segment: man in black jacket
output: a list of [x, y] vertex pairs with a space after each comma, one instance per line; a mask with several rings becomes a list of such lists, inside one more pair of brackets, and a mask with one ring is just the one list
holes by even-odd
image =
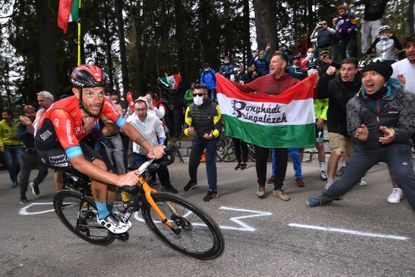
[[[28, 182], [34, 195], [39, 195], [40, 193], [39, 187], [38, 185], [44, 180], [48, 173], [48, 168], [41, 162], [39, 157], [36, 151], [34, 143], [34, 128], [32, 124], [35, 120], [36, 110], [33, 106], [27, 104], [24, 108], [24, 115], [20, 116], [20, 124], [17, 129], [16, 136], [17, 138], [22, 140], [25, 147], [24, 151], [21, 156], [21, 168], [20, 172], [18, 176], [18, 180], [20, 185], [20, 203], [25, 205], [28, 201], [26, 197]], [[34, 180], [29, 183], [30, 174], [32, 169], [38, 169], [39, 171], [37, 176]]]
[[206, 167], [209, 190], [203, 199], [205, 202], [218, 198], [217, 187], [216, 151], [218, 139], [220, 135], [222, 126], [221, 119], [221, 114], [217, 103], [209, 99], [207, 89], [205, 85], [195, 84], [193, 91], [194, 96], [192, 104], [187, 107], [185, 114], [185, 121], [186, 127], [183, 133], [187, 136], [193, 136], [192, 145], [189, 162], [189, 172], [190, 180], [184, 188], [184, 191], [188, 191], [197, 186], [197, 171], [203, 151], [206, 149]]
[[415, 101], [415, 95], [404, 91], [397, 80], [390, 77], [393, 71], [391, 66], [382, 62], [372, 62], [365, 66], [362, 72], [362, 87], [359, 93], [347, 105], [347, 127], [348, 133], [356, 143], [356, 148], [348, 161], [341, 179], [335, 182], [319, 196], [309, 198], [307, 204], [312, 207], [328, 204], [347, 193], [372, 166], [380, 162], [385, 162], [391, 170], [394, 178], [400, 185], [405, 194], [409, 204], [415, 211], [415, 178], [412, 160], [410, 139], [415, 129], [415, 109], [412, 105]]
[[[383, 16], [388, 0], [361, 0], [356, 2], [349, 5], [349, 8], [360, 5], [365, 5], [364, 12], [364, 19], [362, 23], [361, 34], [361, 51], [364, 55], [366, 53], [373, 40], [377, 37], [378, 31], [382, 24], [381, 20]], [[369, 41], [369, 35], [372, 38]]]
[[345, 161], [349, 157], [353, 149], [351, 141], [347, 134], [346, 111], [346, 104], [359, 90], [361, 85], [360, 80], [357, 74], [357, 60], [354, 58], [348, 58], [342, 61], [339, 75], [335, 75], [337, 69], [333, 66], [329, 66], [325, 74], [322, 75], [318, 83], [318, 98], [321, 99], [329, 98], [329, 106], [327, 114], [327, 127], [329, 134], [329, 139], [331, 154], [328, 163], [328, 179], [326, 187], [329, 187], [334, 180], [338, 163], [343, 154]]

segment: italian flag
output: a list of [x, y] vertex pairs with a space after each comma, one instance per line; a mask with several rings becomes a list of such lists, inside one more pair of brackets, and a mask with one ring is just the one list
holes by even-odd
[[171, 90], [176, 91], [178, 88], [180, 84], [181, 78], [180, 74], [176, 74], [172, 75], [163, 77], [160, 78], [160, 82], [166, 87], [170, 88]]
[[73, 22], [77, 20], [79, 16], [79, 1], [82, 1], [80, 0], [60, 0], [59, 4], [58, 17], [58, 27], [60, 27], [64, 32], [66, 35], [68, 24], [69, 22]]
[[314, 89], [314, 84], [316, 80], [316, 73], [276, 96], [260, 94], [254, 94], [242, 92], [230, 81], [225, 78], [220, 74], [216, 74], [217, 88], [217, 96], [223, 119], [226, 135], [230, 137], [238, 138], [248, 143], [267, 148], [311, 148], [315, 146], [315, 120], [313, 99]]

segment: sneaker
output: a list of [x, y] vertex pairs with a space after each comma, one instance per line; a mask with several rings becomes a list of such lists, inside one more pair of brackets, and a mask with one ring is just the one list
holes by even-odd
[[326, 171], [322, 170], [320, 172], [320, 179], [324, 181], [327, 181], [328, 177]]
[[275, 180], [276, 177], [275, 176], [271, 176], [267, 181], [267, 184], [273, 184]]
[[339, 177], [343, 175], [344, 170], [345, 166], [341, 166], [341, 168], [337, 171], [336, 176]]
[[396, 204], [400, 202], [403, 198], [403, 193], [402, 189], [398, 188], [393, 188], [393, 190], [391, 194], [387, 197], [387, 202], [392, 204]]
[[17, 182], [12, 182], [11, 188], [16, 188], [17, 186]]
[[99, 219], [97, 215], [97, 221], [100, 225], [105, 227], [107, 229], [112, 233], [117, 234], [121, 234], [126, 232], [130, 229], [131, 225], [132, 225], [130, 220], [126, 223], [122, 222], [115, 217], [114, 215], [110, 214], [108, 216], [103, 219]]
[[307, 202], [306, 202], [309, 207], [313, 207], [322, 206], [326, 205], [332, 201], [323, 200], [322, 197], [323, 196], [313, 196], [308, 198]]
[[34, 181], [31, 181], [29, 184], [30, 188], [31, 186], [32, 193], [36, 196], [40, 194], [39, 186], [37, 185], [35, 185]]
[[278, 198], [284, 201], [288, 201], [290, 200], [290, 196], [286, 194], [280, 189], [274, 189], [273, 191], [273, 195]]
[[242, 163], [240, 167], [241, 170], [245, 170], [247, 168], [247, 164], [246, 163]]
[[265, 196], [265, 187], [261, 187], [263, 186], [259, 187], [256, 193], [256, 195], [260, 198], [264, 198]]
[[196, 187], [197, 186], [197, 182], [189, 181], [184, 187], [184, 191], [189, 191]]
[[177, 188], [176, 190], [173, 186], [169, 186], [167, 187], [163, 187], [162, 186], [161, 191], [171, 193], [176, 194], [178, 193]]
[[366, 186], [367, 184], [367, 182], [366, 181], [362, 179], [358, 184], [360, 186]]
[[203, 201], [207, 202], [212, 200], [218, 197], [219, 195], [218, 193], [213, 191], [209, 191], [203, 198]]
[[241, 169], [241, 164], [239, 163], [235, 166], [234, 170], [236, 170]]
[[305, 185], [304, 181], [302, 181], [304, 180], [299, 178], [297, 179], [296, 180], [297, 187], [304, 187]]
[[19, 203], [20, 201], [20, 204], [24, 205], [28, 203], [29, 202], [26, 197], [21, 197]]

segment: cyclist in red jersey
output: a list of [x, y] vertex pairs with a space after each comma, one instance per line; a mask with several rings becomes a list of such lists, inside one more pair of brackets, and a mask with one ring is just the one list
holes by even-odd
[[108, 171], [106, 165], [95, 150], [81, 140], [95, 129], [99, 130], [99, 118], [103, 115], [115, 123], [128, 137], [148, 151], [148, 158], [160, 158], [164, 152], [163, 146], [154, 147], [144, 139], [144, 137], [117, 112], [110, 101], [104, 97], [107, 80], [101, 69], [93, 65], [81, 65], [72, 72], [70, 79], [74, 96], [63, 99], [52, 104], [44, 114], [39, 123], [35, 138], [36, 147], [43, 163], [52, 168], [68, 171], [75, 170], [91, 178], [91, 189], [98, 211], [98, 222], [112, 232], [118, 234], [126, 232], [131, 226], [131, 222], [123, 223], [107, 209], [107, 202], [111, 204], [115, 197], [115, 186], [136, 185], [137, 181], [137, 170], [119, 176]]

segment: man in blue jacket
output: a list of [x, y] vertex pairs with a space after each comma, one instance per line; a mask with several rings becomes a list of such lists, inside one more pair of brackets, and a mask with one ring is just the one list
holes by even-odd
[[215, 74], [216, 74], [215, 70], [210, 67], [208, 63], [204, 63], [203, 66], [203, 70], [200, 76], [200, 84], [205, 85], [207, 89], [208, 93], [208, 97], [213, 101], [217, 100], [216, 99], [216, 78]]

